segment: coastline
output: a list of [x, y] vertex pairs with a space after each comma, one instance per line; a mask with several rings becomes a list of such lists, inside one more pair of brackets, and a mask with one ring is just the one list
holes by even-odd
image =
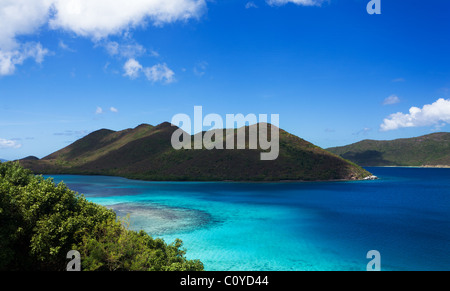
[[35, 175], [47, 177], [58, 176], [72, 176], [109, 177], [113, 177], [120, 178], [132, 181], [146, 182], [163, 183], [219, 183], [234, 184], [232, 183], [241, 184], [276, 184], [299, 183], [323, 183], [334, 182], [338, 183], [347, 182], [360, 182], [371, 181], [379, 179], [377, 176], [371, 175], [361, 179], [344, 179], [322, 180], [153, 180], [141, 179], [123, 176], [116, 175], [96, 174], [90, 174], [82, 173], [78, 174], [72, 173], [44, 173], [36, 174]]

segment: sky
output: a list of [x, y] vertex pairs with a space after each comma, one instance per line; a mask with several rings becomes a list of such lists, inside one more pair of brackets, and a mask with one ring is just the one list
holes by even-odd
[[368, 14], [367, 9], [368, 0], [214, 0], [0, 0], [0, 158], [11, 160], [33, 155], [41, 158], [98, 129], [124, 130], [145, 123], [155, 125], [171, 120], [174, 115], [181, 113], [193, 116], [195, 106], [202, 106], [204, 115], [214, 113], [224, 117], [228, 114], [280, 114], [280, 128], [324, 148], [345, 145], [367, 139], [387, 140], [410, 137], [450, 130], [450, 20], [450, 1], [438, 0], [380, 0], [382, 14]]

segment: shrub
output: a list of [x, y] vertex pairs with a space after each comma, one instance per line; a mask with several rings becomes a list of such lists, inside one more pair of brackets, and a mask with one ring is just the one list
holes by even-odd
[[203, 270], [203, 264], [197, 260], [187, 260], [180, 239], [168, 245], [161, 239], [154, 239], [143, 231], [138, 232], [130, 230], [126, 222], [118, 220], [114, 211], [88, 201], [85, 197], [71, 190], [63, 183], [56, 185], [52, 179], [45, 179], [41, 176], [35, 176], [29, 171], [24, 169], [17, 163], [0, 163], [0, 270], [65, 270], [67, 262], [66, 253], [71, 250], [77, 250], [81, 253], [82, 270], [103, 270], [114, 271], [119, 270], [196, 271]]

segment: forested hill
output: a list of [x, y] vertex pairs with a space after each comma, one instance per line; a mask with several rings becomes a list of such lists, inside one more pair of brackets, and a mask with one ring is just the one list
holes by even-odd
[[[40, 160], [32, 159], [20, 160], [22, 165], [38, 174], [77, 174], [118, 176], [135, 179], [158, 181], [269, 181], [292, 180], [313, 181], [336, 180], [360, 180], [372, 175], [365, 170], [300, 138], [280, 129], [279, 142], [280, 146], [278, 159], [271, 161], [261, 161], [261, 149], [225, 150], [216, 149], [208, 150], [204, 148], [200, 150], [176, 150], [172, 147], [171, 140], [172, 135], [178, 128], [166, 122], [157, 126], [143, 124], [135, 128], [118, 131], [104, 129], [96, 131], [68, 146]], [[237, 130], [235, 130], [235, 140], [237, 140]]]
[[346, 146], [331, 148], [327, 150], [362, 166], [450, 166], [450, 133], [434, 133], [432, 134], [414, 138], [391, 140], [393, 141], [384, 141], [366, 140]]

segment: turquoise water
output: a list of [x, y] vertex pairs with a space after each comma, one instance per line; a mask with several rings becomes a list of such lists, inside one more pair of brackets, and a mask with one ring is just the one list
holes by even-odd
[[260, 271], [281, 270], [366, 270], [367, 262], [366, 255], [369, 250], [378, 250], [381, 255], [381, 270], [450, 270], [450, 169], [380, 168], [367, 169], [382, 179], [376, 181], [354, 182], [295, 183], [179, 183], [133, 181], [115, 177], [89, 176], [53, 176], [56, 182], [63, 181], [72, 189], [84, 194], [89, 200], [112, 208], [120, 215], [130, 214], [132, 228], [144, 230], [155, 237], [160, 237], [171, 243], [176, 238], [182, 239], [189, 259], [200, 259], [204, 264], [206, 270]]

